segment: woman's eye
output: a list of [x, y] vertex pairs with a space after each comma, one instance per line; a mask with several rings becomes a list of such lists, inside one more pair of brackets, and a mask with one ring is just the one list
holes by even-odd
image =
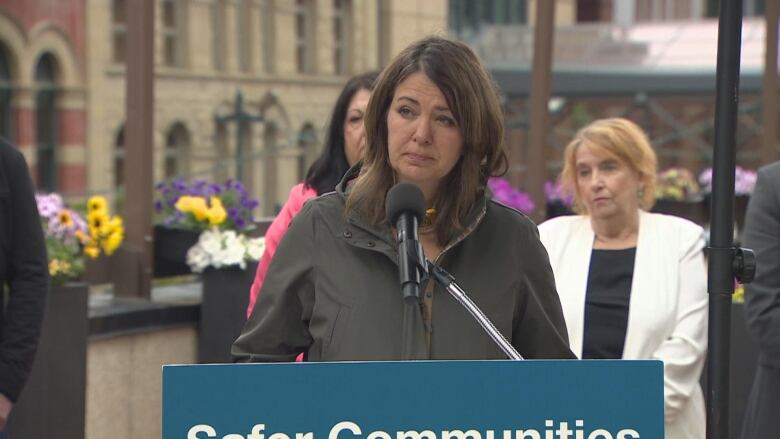
[[413, 113], [411, 109], [409, 107], [403, 106], [398, 109], [398, 113], [403, 116], [411, 116]]
[[360, 116], [353, 116], [348, 119], [349, 123], [354, 124], [362, 121], [364, 117]]
[[444, 116], [442, 116], [438, 118], [438, 119], [440, 123], [446, 126], [454, 126], [456, 125], [455, 120], [450, 117]]

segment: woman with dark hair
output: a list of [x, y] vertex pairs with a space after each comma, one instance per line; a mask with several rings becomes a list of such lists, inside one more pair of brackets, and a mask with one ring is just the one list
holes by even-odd
[[358, 162], [365, 147], [364, 113], [377, 76], [377, 72], [368, 72], [351, 78], [343, 88], [334, 106], [330, 120], [324, 146], [321, 154], [309, 168], [305, 180], [292, 188], [287, 201], [266, 232], [265, 237], [265, 250], [257, 268], [255, 278], [251, 286], [247, 312], [247, 318], [251, 315], [260, 289], [272, 258], [293, 217], [299, 212], [306, 201], [312, 198], [334, 190], [336, 185], [350, 167]]
[[421, 287], [419, 307], [404, 305], [398, 279], [398, 249], [392, 225], [385, 216], [385, 196], [398, 181], [419, 186], [428, 209], [419, 231], [425, 256], [452, 273], [505, 338], [526, 358], [574, 358], [567, 345], [567, 332], [548, 259], [533, 222], [521, 213], [490, 200], [485, 190], [488, 177], [506, 172], [507, 160], [503, 147], [503, 115], [493, 80], [471, 49], [463, 43], [431, 36], [410, 45], [381, 73], [366, 111], [366, 150], [362, 162], [350, 169], [333, 192], [309, 201], [294, 220], [270, 267], [257, 306], [231, 349], [237, 361], [290, 361], [302, 352], [309, 361], [428, 359], [497, 359], [506, 357], [470, 315], [453, 297], [432, 281]]

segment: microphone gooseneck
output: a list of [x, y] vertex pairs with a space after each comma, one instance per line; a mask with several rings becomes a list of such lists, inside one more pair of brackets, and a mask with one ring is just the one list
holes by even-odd
[[388, 191], [385, 202], [386, 212], [386, 217], [396, 228], [397, 232], [399, 277], [403, 300], [410, 304], [418, 302], [422, 275], [426, 270], [424, 255], [418, 234], [418, 227], [424, 215], [424, 198], [421, 190], [416, 185], [409, 183], [398, 183]]

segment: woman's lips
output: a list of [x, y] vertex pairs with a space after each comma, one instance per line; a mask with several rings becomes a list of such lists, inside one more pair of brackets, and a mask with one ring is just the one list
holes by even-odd
[[406, 153], [405, 155], [408, 160], [413, 163], [417, 163], [421, 164], [426, 163], [432, 160], [433, 159], [429, 156], [421, 154], [411, 153]]

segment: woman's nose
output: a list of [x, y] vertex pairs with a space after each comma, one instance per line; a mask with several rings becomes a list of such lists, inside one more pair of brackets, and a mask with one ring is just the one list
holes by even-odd
[[432, 136], [429, 118], [425, 117], [421, 117], [418, 121], [414, 135], [414, 141], [419, 144], [423, 144], [428, 145], [432, 143]]

